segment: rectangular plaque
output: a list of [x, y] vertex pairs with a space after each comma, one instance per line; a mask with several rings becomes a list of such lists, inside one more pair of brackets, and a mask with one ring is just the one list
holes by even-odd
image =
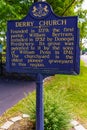
[[77, 24], [78, 20], [77, 16], [69, 17], [61, 17], [57, 16], [53, 13], [49, 4], [45, 2], [35, 2], [31, 7], [28, 14], [24, 19], [20, 20], [8, 21], [7, 26], [7, 58], [6, 67], [8, 72], [15, 72], [22, 73], [35, 74], [40, 73], [44, 75], [61, 74], [79, 74], [80, 51], [79, 46], [79, 30]]

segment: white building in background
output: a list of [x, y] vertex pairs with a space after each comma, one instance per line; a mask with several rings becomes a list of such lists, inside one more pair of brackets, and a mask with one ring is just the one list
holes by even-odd
[[84, 47], [87, 48], [87, 39], [83, 39], [82, 42]]
[[82, 8], [85, 9], [87, 9], [87, 0], [84, 0], [83, 5], [82, 3]]

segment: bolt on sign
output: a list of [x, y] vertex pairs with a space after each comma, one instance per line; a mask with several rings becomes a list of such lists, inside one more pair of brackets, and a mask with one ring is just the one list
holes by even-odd
[[60, 17], [55, 15], [52, 10], [49, 4], [45, 2], [35, 2], [31, 7], [28, 14], [24, 19], [20, 20], [12, 20], [8, 21], [7, 26], [7, 63], [6, 67], [8, 72], [15, 72], [22, 73], [35, 74], [39, 73], [43, 75], [64, 74], [79, 74], [80, 51], [79, 46], [79, 31], [77, 23], [78, 23], [78, 18], [77, 16], [67, 17]]

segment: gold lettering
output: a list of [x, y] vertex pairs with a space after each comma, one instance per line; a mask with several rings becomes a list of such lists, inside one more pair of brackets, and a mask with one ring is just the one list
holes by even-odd
[[37, 63], [34, 64], [30, 63], [30, 67], [37, 67], [35, 68], [40, 67], [44, 67], [44, 64], [38, 64], [40, 63], [36, 64]]
[[48, 42], [48, 45], [49, 47], [53, 45], [60, 45], [60, 42]]
[[38, 60], [40, 59], [28, 59], [28, 63], [33, 62], [38, 63], [43, 62], [43, 59]]
[[63, 47], [63, 50], [73, 50], [73, 47]]
[[49, 47], [44, 46], [44, 50], [47, 50], [48, 52], [49, 48]]
[[52, 49], [55, 50], [60, 50], [60, 46], [53, 46]]
[[72, 42], [65, 42], [65, 45], [69, 45], [67, 46], [71, 45], [70, 46], [75, 44]]
[[45, 20], [39, 22], [39, 25], [42, 26], [53, 26], [60, 25], [58, 26], [62, 25], [66, 25], [66, 19], [63, 20], [61, 19], [57, 20], [49, 20], [45, 21]]
[[24, 29], [20, 30], [12, 30], [12, 28], [10, 32], [13, 34], [15, 33], [16, 34], [24, 33], [28, 33], [28, 29], [22, 30]]
[[64, 36], [68, 37], [72, 37], [74, 35], [71, 33], [52, 33], [52, 36], [55, 37], [66, 37]]
[[34, 22], [16, 22], [15, 25], [17, 27], [25, 27], [34, 26]]
[[50, 55], [49, 54], [45, 55], [40, 55], [36, 54], [38, 55], [25, 55], [24, 58], [28, 58], [33, 59], [33, 58], [40, 59], [49, 59], [50, 57]]
[[74, 30], [74, 28], [64, 28], [64, 32], [73, 32]]
[[55, 63], [56, 64], [70, 64], [68, 63], [72, 64], [73, 62], [73, 60], [49, 60], [50, 65], [51, 64]]
[[28, 51], [24, 50], [26, 51], [22, 50], [24, 51], [20, 50], [20, 52], [19, 50], [20, 54], [31, 54], [29, 55], [35, 54], [35, 51]]
[[17, 39], [13, 38], [15, 39], [11, 39], [11, 42], [17, 42], [15, 43], [20, 42], [28, 42], [28, 38], [15, 38]]
[[73, 59], [73, 56], [67, 55], [66, 54], [66, 59]]
[[45, 41], [45, 37], [36, 37], [35, 40], [36, 41], [42, 42]]
[[13, 57], [12, 62], [23, 62], [23, 59], [18, 59], [14, 58]]
[[67, 54], [73, 54], [73, 52], [68, 50], [64, 50], [64, 52], [62, 53]]
[[56, 33], [60, 32], [60, 29], [53, 28], [53, 32]]
[[65, 37], [60, 38], [58, 37], [54, 37], [55, 42], [56, 41], [61, 41], [59, 42], [63, 41], [62, 42], [66, 41], [67, 42], [74, 41], [74, 37], [69, 37], [65, 38], [67, 37], [63, 38]]
[[49, 29], [47, 28], [40, 28], [39, 31], [38, 29], [39, 33], [44, 32], [42, 33], [49, 32]]
[[23, 38], [23, 34], [18, 34], [14, 35], [11, 35], [11, 39], [14, 38]]
[[43, 33], [44, 34], [36, 33], [29, 33], [30, 38], [31, 37], [35, 37], [37, 38], [40, 37], [41, 38], [47, 36]]
[[40, 50], [40, 54], [51, 54], [51, 51], [46, 51]]
[[26, 63], [18, 63], [19, 66], [26, 67]]
[[53, 38], [51, 38], [47, 37], [47, 41], [48, 41], [52, 42]]
[[15, 55], [14, 52], [11, 52], [12, 56], [12, 58], [19, 58], [19, 55]]

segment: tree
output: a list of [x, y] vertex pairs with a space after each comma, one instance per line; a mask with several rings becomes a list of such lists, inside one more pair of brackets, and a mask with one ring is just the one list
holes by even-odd
[[9, 1], [5, 0], [1, 0], [0, 3], [0, 45], [1, 43], [4, 47], [5, 49], [6, 47], [6, 32], [7, 28], [6, 24], [7, 26], [7, 21], [9, 20], [22, 19], [25, 15], [26, 17], [26, 15], [28, 11], [30, 6], [31, 6], [32, 2], [32, 0], [24, 0], [26, 1], [22, 0], [7, 0]]
[[81, 49], [84, 49], [83, 44], [84, 46], [83, 39], [86, 38], [87, 38], [87, 10], [82, 9], [81, 4], [77, 7], [76, 14], [77, 14], [79, 18], [79, 22], [78, 25], [80, 29], [80, 41]]
[[78, 0], [65, 0], [67, 1], [63, 0], [54, 0], [56, 1], [51, 0], [47, 0], [47, 1], [52, 7], [55, 13], [60, 16], [71, 16], [75, 15], [75, 14], [74, 10], [77, 4], [80, 3], [81, 3], [82, 0], [79, 0], [79, 3]]
[[84, 0], [65, 0], [67, 1], [63, 0], [54, 0], [56, 1], [51, 0], [47, 0], [48, 3], [51, 4], [52, 7], [55, 13], [60, 16], [71, 16], [75, 15], [78, 16], [78, 21], [79, 19], [78, 26], [80, 29], [80, 42], [81, 44], [80, 45], [82, 49], [83, 46], [82, 39], [85, 38], [87, 38], [87, 10], [83, 10], [82, 8], [82, 4]]

